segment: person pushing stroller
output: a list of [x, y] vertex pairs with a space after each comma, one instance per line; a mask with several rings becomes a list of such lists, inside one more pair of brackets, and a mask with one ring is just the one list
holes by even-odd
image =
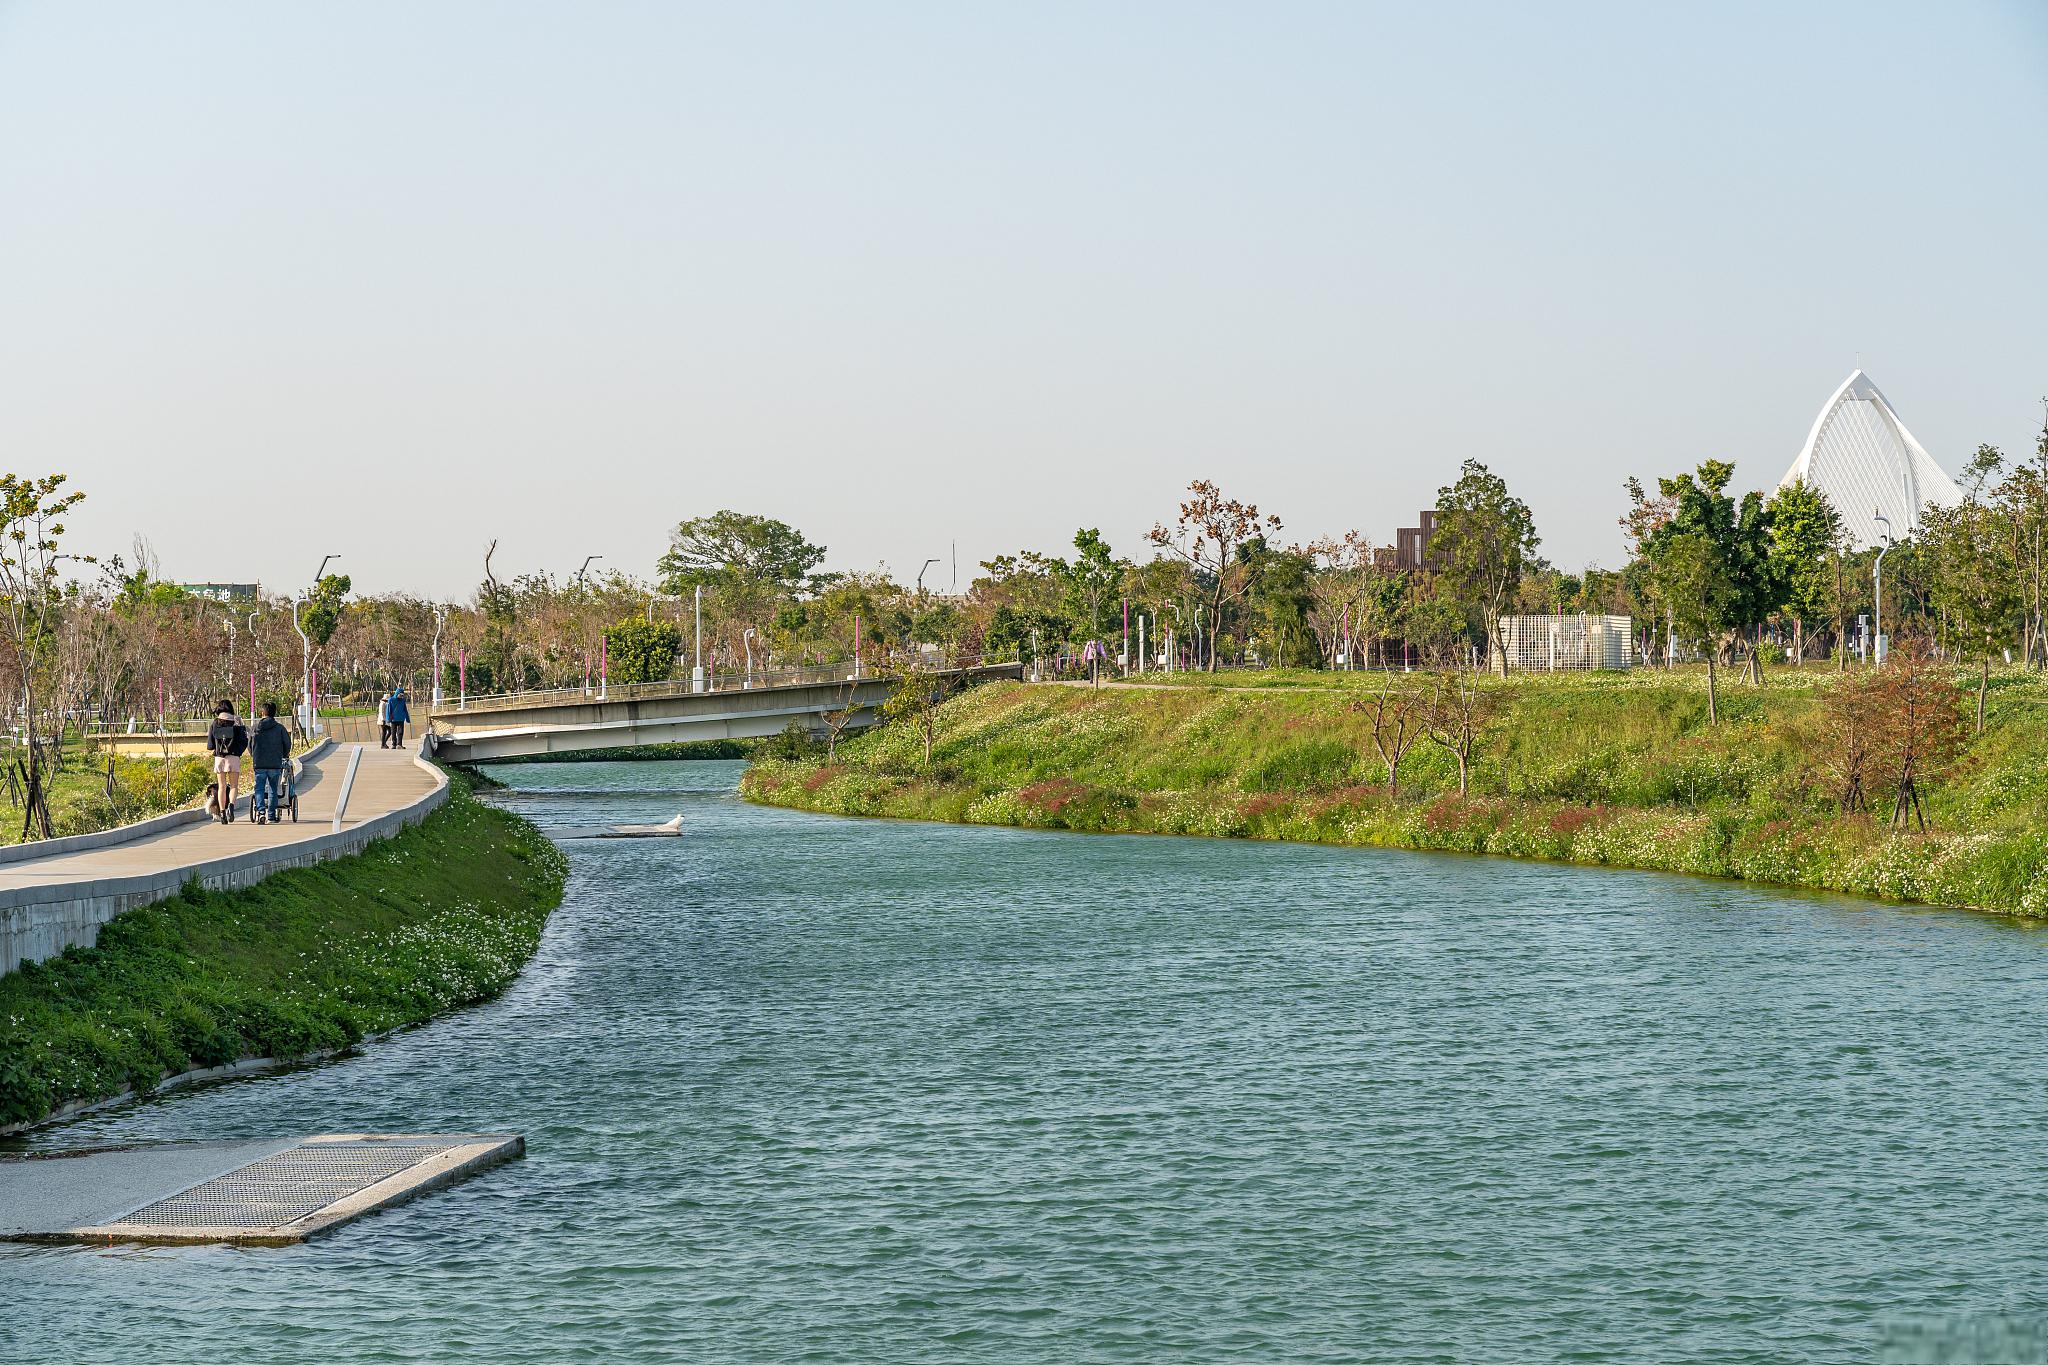
[[275, 702], [264, 702], [261, 707], [262, 715], [248, 738], [253, 772], [251, 819], [257, 824], [277, 821], [284, 771], [290, 761], [291, 739], [290, 730], [276, 719], [277, 708]]

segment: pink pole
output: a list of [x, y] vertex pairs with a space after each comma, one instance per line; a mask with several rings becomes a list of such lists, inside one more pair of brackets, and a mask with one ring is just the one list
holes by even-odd
[[862, 640], [862, 633], [863, 621], [861, 615], [857, 614], [854, 625], [854, 672], [857, 677], [861, 672]]
[[1129, 599], [1123, 599], [1123, 649], [1124, 673], [1128, 676], [1130, 669], [1130, 606]]
[[466, 645], [458, 648], [458, 709], [466, 705]]
[[601, 638], [600, 645], [600, 696], [608, 696], [608, 638]]

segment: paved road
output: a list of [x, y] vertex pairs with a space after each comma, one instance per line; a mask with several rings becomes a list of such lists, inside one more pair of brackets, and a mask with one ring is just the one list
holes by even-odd
[[[145, 837], [99, 848], [0, 864], [0, 890], [83, 882], [191, 867], [209, 860], [331, 833], [335, 804], [353, 745], [335, 745], [304, 765], [299, 785], [301, 812], [300, 823], [258, 826], [246, 820], [247, 791], [252, 777], [246, 765], [242, 774], [243, 814], [234, 823], [196, 822]], [[345, 830], [419, 800], [435, 788], [435, 777], [414, 762], [411, 752], [378, 748], [373, 744], [363, 746], [363, 756], [342, 826]]]

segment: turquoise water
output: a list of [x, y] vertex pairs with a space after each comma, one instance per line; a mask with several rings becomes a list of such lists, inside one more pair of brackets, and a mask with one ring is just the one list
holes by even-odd
[[531, 967], [505, 997], [327, 1065], [176, 1094], [42, 1132], [39, 1145], [370, 1129], [522, 1131], [526, 1160], [294, 1249], [0, 1249], [0, 1359], [64, 1361], [1720, 1361], [2040, 1359], [2048, 1305], [2042, 1122], [2048, 1115], [2048, 937], [1999, 920], [1650, 875], [1387, 852], [847, 821], [744, 806], [729, 795], [740, 765], [652, 763], [511, 768], [508, 804], [556, 828], [687, 815], [684, 840], [573, 842], [571, 889]]

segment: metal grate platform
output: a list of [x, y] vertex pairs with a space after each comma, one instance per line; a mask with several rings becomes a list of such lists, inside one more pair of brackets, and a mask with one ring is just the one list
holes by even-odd
[[273, 1228], [288, 1224], [413, 1167], [456, 1144], [444, 1139], [414, 1138], [365, 1138], [299, 1146], [253, 1163], [146, 1206], [120, 1219], [123, 1224], [139, 1226], [200, 1226], [233, 1229]]

